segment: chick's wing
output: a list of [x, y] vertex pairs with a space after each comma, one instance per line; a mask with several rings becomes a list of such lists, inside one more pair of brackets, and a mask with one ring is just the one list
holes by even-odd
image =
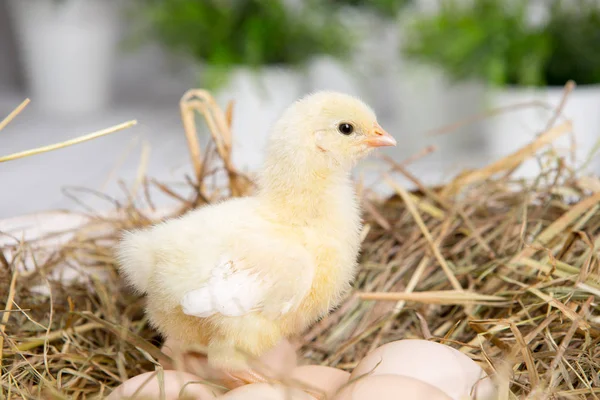
[[185, 314], [204, 318], [217, 314], [232, 317], [245, 315], [252, 312], [261, 312], [270, 318], [276, 318], [297, 308], [311, 288], [314, 272], [312, 260], [303, 249], [292, 249], [288, 247], [285, 252], [272, 253], [272, 249], [260, 251], [256, 250], [254, 255], [246, 255], [242, 257], [223, 256], [211, 271], [211, 276], [200, 287], [185, 294], [180, 303]]

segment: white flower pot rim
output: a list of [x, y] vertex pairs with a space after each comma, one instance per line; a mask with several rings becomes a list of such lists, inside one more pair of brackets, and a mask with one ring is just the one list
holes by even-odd
[[[565, 86], [556, 86], [558, 85], [550, 86], [534, 86], [512, 85], [504, 85], [502, 86], [491, 86], [492, 89], [496, 91], [505, 91], [522, 92], [545, 91], [551, 91], [564, 90]], [[593, 84], [589, 84], [575, 85], [574, 92], [581, 91], [587, 91], [600, 90], [600, 83]]]

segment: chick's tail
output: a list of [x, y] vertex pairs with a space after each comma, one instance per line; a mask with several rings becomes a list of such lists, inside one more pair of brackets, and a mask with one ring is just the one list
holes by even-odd
[[120, 273], [123, 275], [128, 284], [134, 288], [138, 292], [143, 293], [147, 292], [149, 279], [154, 269], [154, 256], [152, 238], [147, 232], [139, 231], [135, 232], [125, 232], [116, 248], [116, 256]]

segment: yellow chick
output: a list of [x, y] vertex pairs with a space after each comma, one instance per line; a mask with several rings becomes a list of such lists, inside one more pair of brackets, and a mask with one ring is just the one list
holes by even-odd
[[269, 138], [266, 161], [259, 178], [259, 189], [255, 196], [232, 199], [197, 209], [179, 218], [166, 221], [148, 229], [125, 233], [117, 249], [120, 270], [130, 285], [138, 291], [147, 294], [147, 313], [152, 324], [166, 337], [184, 343], [195, 343], [207, 346], [208, 361], [213, 367], [230, 371], [242, 370], [248, 367], [245, 355], [259, 357], [284, 338], [298, 334], [338, 305], [349, 289], [355, 274], [360, 244], [361, 220], [359, 206], [350, 176], [352, 166], [375, 147], [396, 145], [395, 139], [380, 127], [373, 111], [359, 99], [337, 92], [316, 92], [290, 105], [274, 126]]

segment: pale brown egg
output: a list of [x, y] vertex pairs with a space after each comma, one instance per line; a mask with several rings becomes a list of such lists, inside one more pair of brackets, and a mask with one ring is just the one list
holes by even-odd
[[255, 362], [251, 362], [251, 366], [268, 377], [283, 376], [289, 375], [297, 365], [297, 355], [294, 348], [288, 340], [283, 340], [277, 345], [266, 353]]
[[[400, 375], [417, 379], [434, 386], [440, 389], [453, 399], [457, 400], [469, 396], [474, 399], [486, 399], [493, 398], [495, 389], [490, 379], [480, 366], [463, 353], [448, 346], [439, 343], [423, 340], [401, 340], [388, 343], [367, 354], [352, 372], [351, 380], [372, 371], [371, 375], [382, 375], [386, 374]], [[476, 393], [473, 392], [476, 386]]]
[[243, 386], [230, 391], [218, 399], [223, 400], [317, 400], [300, 389], [265, 383], [257, 383]]
[[136, 376], [129, 379], [113, 390], [106, 399], [109, 400], [116, 400], [130, 398], [135, 394], [136, 398], [148, 400], [153, 399], [161, 399], [161, 386], [164, 388], [165, 400], [174, 400], [182, 398], [192, 398], [196, 400], [213, 400], [223, 393], [216, 388], [198, 383], [203, 379], [188, 373], [170, 370], [163, 371], [162, 383], [160, 374], [157, 372], [147, 372]]
[[404, 376], [392, 375], [377, 375], [375, 376], [368, 376], [360, 379], [343, 389], [333, 400], [452, 400], [449, 396], [436, 387], [414, 378]]
[[315, 365], [306, 365], [304, 366], [299, 366], [292, 371], [291, 378], [306, 386], [309, 390], [319, 393], [325, 394], [329, 398], [333, 397], [343, 385], [347, 384], [350, 377], [350, 373], [339, 369], [325, 366]]
[[[220, 380], [225, 377], [220, 371], [210, 368], [205, 356], [194, 353], [181, 353], [181, 345], [173, 340], [167, 339], [160, 350], [174, 359], [173, 365], [162, 364], [164, 368], [169, 368], [178, 369], [195, 374], [209, 380]], [[287, 340], [283, 340], [276, 346], [266, 353], [256, 361], [251, 364], [257, 371], [269, 377], [289, 375], [297, 364], [297, 356], [294, 348]], [[178, 364], [177, 360], [181, 361]]]

